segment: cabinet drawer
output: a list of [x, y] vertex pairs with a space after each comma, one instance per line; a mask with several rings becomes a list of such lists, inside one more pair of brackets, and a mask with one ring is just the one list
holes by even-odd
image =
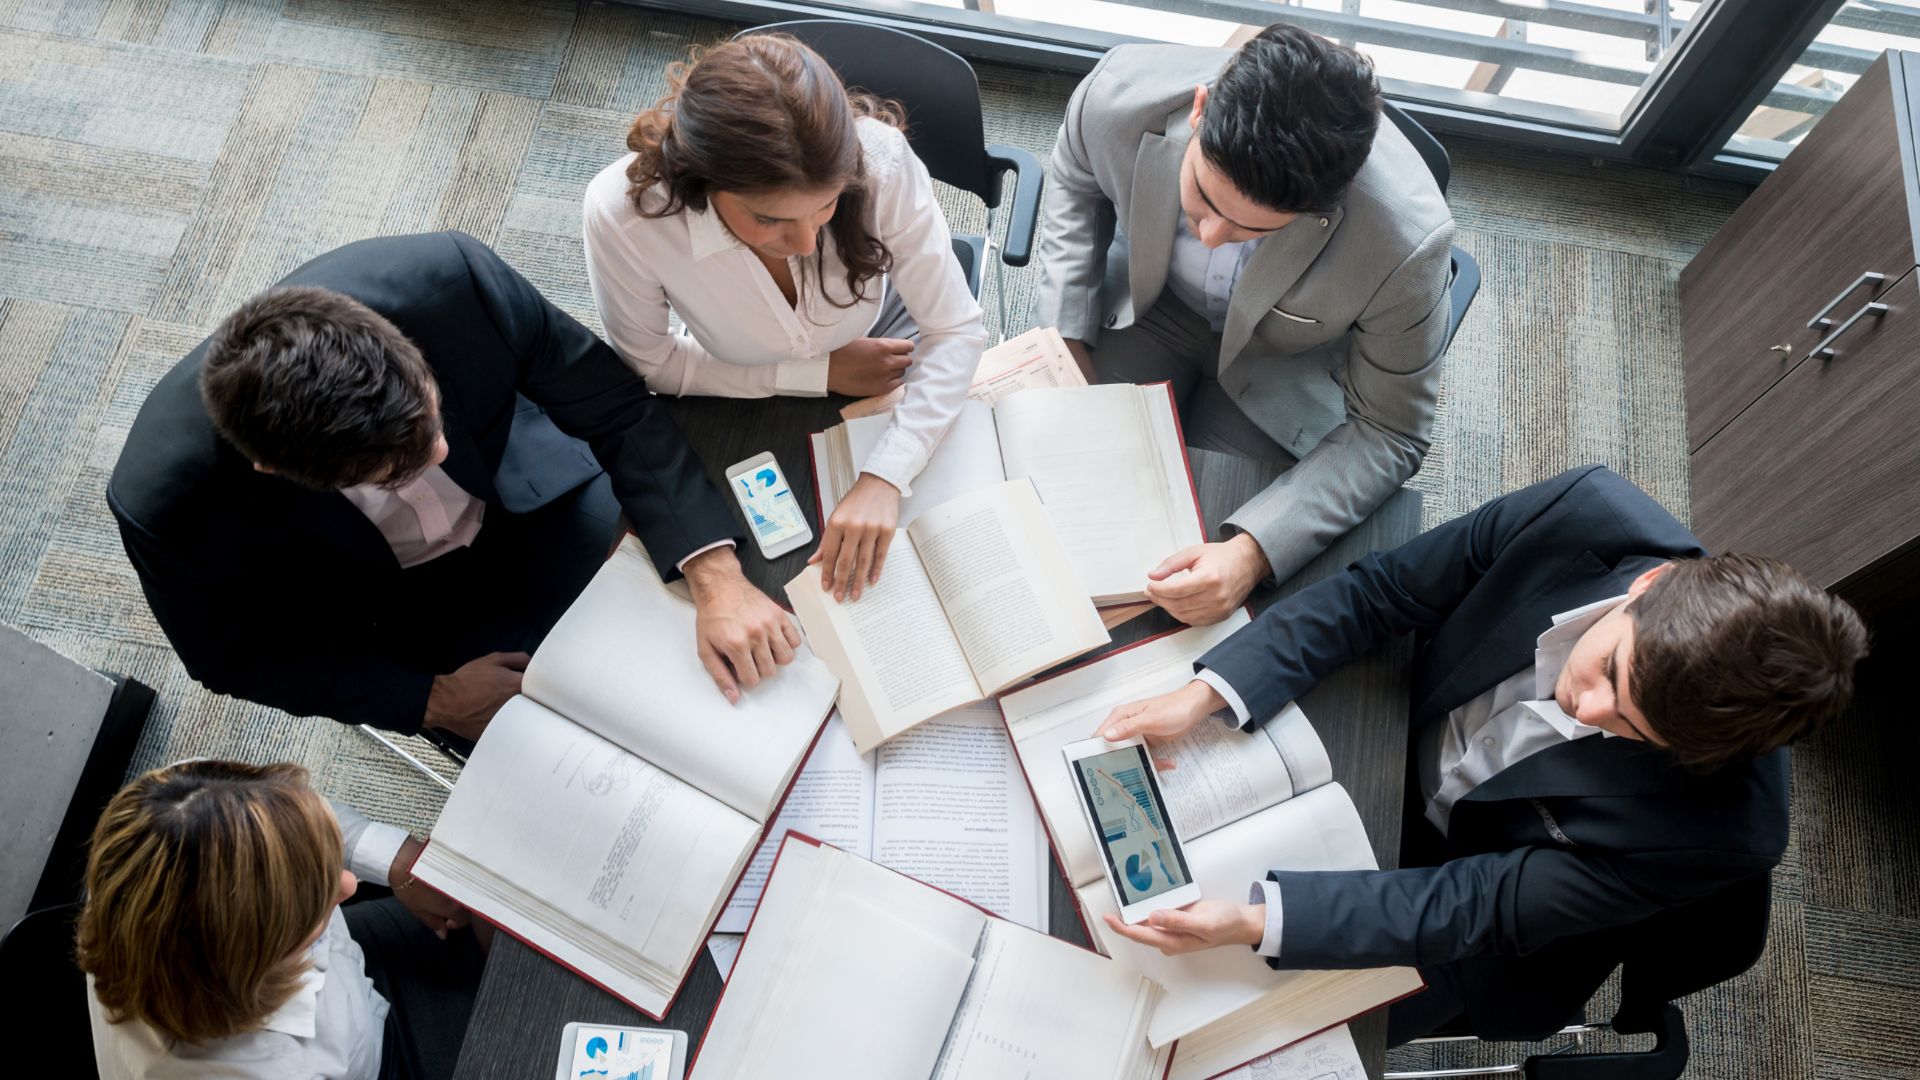
[[1879, 58], [1686, 268], [1680, 276], [1689, 449], [1696, 449], [1802, 362], [1827, 331], [1805, 325], [1820, 309], [1868, 270], [1884, 274], [1883, 282], [1861, 284], [1834, 311], [1840, 319], [1916, 265], [1903, 128], [1909, 123], [1904, 65], [1902, 54], [1888, 53]]
[[1882, 295], [1889, 311], [1870, 324], [1864, 319], [1838, 341], [1832, 360], [1806, 359], [1690, 456], [1694, 531], [1711, 551], [1736, 550], [1781, 557], [1824, 587], [1831, 587], [1920, 537], [1920, 360], [1920, 275], [1909, 273]]

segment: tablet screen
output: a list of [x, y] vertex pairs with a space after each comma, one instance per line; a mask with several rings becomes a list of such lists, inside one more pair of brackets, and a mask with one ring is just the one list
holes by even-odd
[[1164, 803], [1145, 746], [1133, 745], [1077, 759], [1072, 764], [1096, 825], [1101, 848], [1111, 879], [1117, 883], [1125, 905], [1131, 905], [1189, 883], [1190, 879], [1183, 853], [1163, 811]]

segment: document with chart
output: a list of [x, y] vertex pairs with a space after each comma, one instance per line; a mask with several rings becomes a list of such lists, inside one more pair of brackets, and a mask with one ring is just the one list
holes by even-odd
[[730, 706], [695, 656], [693, 604], [664, 586], [637, 540], [628, 536], [547, 637], [524, 674], [523, 693], [503, 706], [480, 739], [412, 872], [415, 877], [658, 1019], [664, 1014], [831, 708], [838, 682], [809, 649]]
[[760, 905], [690, 1071], [693, 1080], [844, 1080], [848, 1078], [930, 1078], [934, 1080], [1159, 1080], [1169, 1052], [1149, 1046], [1145, 1029], [1161, 993], [1151, 980], [1111, 959], [992, 916], [963, 900], [848, 853], [790, 832], [780, 847]]
[[[1179, 1041], [1169, 1076], [1181, 1080], [1208, 1078], [1423, 987], [1412, 968], [1341, 971], [1275, 971], [1249, 948], [1217, 948], [1173, 958], [1113, 933], [1103, 917], [1117, 911], [1094, 837], [1085, 822], [1061, 748], [1094, 736], [1113, 707], [1175, 690], [1192, 680], [1194, 659], [1249, 621], [1243, 611], [1223, 623], [1171, 633], [1004, 695], [998, 700], [1043, 818], [1098, 949], [1154, 980], [1165, 991], [1149, 1025], [1149, 1040], [1158, 1048]], [[1324, 746], [1303, 713], [1291, 704], [1253, 733], [1240, 732], [1209, 718], [1175, 741], [1155, 744], [1152, 756], [1176, 762], [1157, 776], [1195, 879], [1204, 897], [1245, 902], [1250, 885], [1272, 870], [1377, 870], [1366, 831], [1348, 794], [1335, 782]]]
[[[1162, 383], [1142, 386], [1127, 384], [1025, 389], [989, 404], [968, 400], [901, 504], [900, 525], [909, 526], [920, 514], [959, 495], [1010, 480], [1031, 480], [1085, 593], [1098, 606], [1144, 600], [1147, 572], [1170, 554], [1204, 539], [1203, 525], [1171, 391]], [[858, 470], [891, 422], [887, 415], [853, 420], [813, 436], [814, 465], [823, 521], [858, 478]]]

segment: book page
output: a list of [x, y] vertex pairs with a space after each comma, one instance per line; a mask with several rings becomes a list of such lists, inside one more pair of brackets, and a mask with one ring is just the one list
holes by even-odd
[[1146, 1080], [1153, 1059], [1143, 1034], [1159, 992], [1140, 975], [1095, 954], [999, 920], [991, 920], [975, 957], [974, 970], [933, 1075], [936, 1080], [1001, 1080], [1012, 1077], [1044, 1077], [1050, 1080]]
[[[1173, 957], [1115, 934], [1105, 923], [1104, 915], [1118, 911], [1104, 880], [1078, 890], [1097, 946], [1160, 984], [1166, 993], [1150, 1025], [1149, 1040], [1158, 1047], [1179, 1038], [1185, 1047], [1190, 1034], [1247, 1008], [1262, 1008], [1261, 1023], [1247, 1025], [1265, 1041], [1219, 1067], [1228, 1067], [1336, 1023], [1399, 995], [1357, 1001], [1340, 989], [1345, 984], [1364, 984], [1371, 981], [1350, 972], [1275, 971], [1248, 948], [1219, 948]], [[1245, 903], [1252, 883], [1265, 879], [1268, 870], [1360, 870], [1377, 868], [1365, 830], [1347, 793], [1338, 784], [1327, 784], [1185, 844], [1189, 865], [1203, 896]], [[1286, 1004], [1286, 1015], [1275, 1017], [1267, 1006]]]
[[1111, 640], [1091, 602], [1078, 590], [1076, 577], [1029, 482], [1008, 482], [949, 501], [923, 514], [908, 531], [984, 697], [1042, 669]]
[[414, 872], [420, 879], [587, 972], [597, 960], [655, 980], [670, 992], [684, 973], [759, 832], [755, 821], [523, 696], [508, 701], [480, 740], [434, 829], [433, 837]]
[[1348, 1025], [1343, 1024], [1296, 1043], [1285, 1049], [1255, 1060], [1220, 1076], [1218, 1080], [1367, 1080], [1367, 1074]]
[[[1249, 621], [1244, 611], [1237, 609], [1229, 618], [1213, 626], [1189, 628], [1121, 651], [1000, 697], [1000, 705], [1043, 818], [1069, 880], [1077, 887], [1101, 878], [1103, 862], [1082, 810], [1061, 751], [1068, 744], [1094, 737], [1114, 707], [1180, 688], [1193, 679], [1193, 660]], [[1209, 794], [1192, 779], [1183, 779], [1182, 803], [1168, 809], [1185, 835], [1184, 817]], [[1268, 777], [1284, 769], [1276, 763], [1264, 768], [1247, 762], [1242, 767]], [[1254, 757], [1262, 743], [1243, 736], [1237, 745]], [[1259, 790], [1265, 779], [1241, 785], [1244, 790]]]
[[840, 603], [820, 588], [820, 567], [809, 565], [787, 586], [786, 593], [807, 634], [828, 667], [844, 684], [839, 707], [857, 747], [864, 753], [896, 733], [936, 714], [984, 697], [911, 540], [903, 529], [891, 545], [882, 577], [858, 599]]
[[[1004, 482], [995, 417], [991, 407], [975, 402], [966, 402], [920, 473], [911, 480], [911, 494], [902, 497], [897, 525], [904, 528], [926, 510], [965, 493]], [[845, 430], [845, 450], [837, 449], [830, 438], [826, 446], [835, 459], [830, 473], [832, 487], [820, 487], [824, 521], [860, 474], [857, 466], [867, 460], [892, 422], [891, 413], [849, 421], [833, 430]], [[844, 463], [838, 459], [841, 453], [848, 455]]]
[[644, 754], [650, 762], [760, 822], [766, 819], [820, 728], [839, 686], [832, 672], [804, 645], [795, 660], [730, 705], [719, 692], [697, 656], [694, 605], [665, 588], [638, 540], [628, 535], [545, 639], [526, 672], [523, 685], [526, 695], [618, 745]]
[[1323, 744], [1302, 711], [1290, 702], [1279, 715], [1253, 734], [1240, 731], [1210, 717], [1177, 739], [1154, 747], [1154, 757], [1173, 760], [1175, 768], [1158, 772], [1158, 779], [1168, 803], [1168, 812], [1182, 841], [1195, 838], [1314, 787], [1331, 782], [1331, 763]]
[[776, 852], [789, 829], [864, 857], [872, 857], [875, 765], [873, 754], [858, 753], [837, 710], [830, 717], [806, 763], [797, 774], [786, 799], [750, 861], [714, 928], [720, 932], [744, 932], [758, 903]]
[[894, 870], [952, 893], [1019, 924], [1045, 933], [1047, 926], [1048, 853], [1029, 792], [996, 707], [987, 702], [949, 711], [896, 736], [877, 750], [871, 859]]
[[1191, 499], [1171, 500], [1167, 467], [1147, 409], [1170, 410], [1164, 389], [1117, 384], [1086, 387], [1030, 390], [1007, 398], [994, 407], [1007, 479], [1031, 479], [1087, 592], [1098, 603], [1142, 599], [1149, 569], [1193, 540], [1198, 518]]

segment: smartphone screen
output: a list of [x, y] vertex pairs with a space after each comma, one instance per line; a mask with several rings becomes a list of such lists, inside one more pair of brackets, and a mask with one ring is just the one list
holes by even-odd
[[758, 466], [730, 477], [734, 493], [762, 550], [767, 551], [810, 531], [803, 512], [776, 463], [768, 461]]
[[1165, 816], [1164, 804], [1145, 746], [1133, 745], [1073, 760], [1075, 778], [1081, 787], [1096, 825], [1101, 849], [1113, 881], [1119, 886], [1125, 905], [1132, 905], [1191, 882], [1183, 852]]

